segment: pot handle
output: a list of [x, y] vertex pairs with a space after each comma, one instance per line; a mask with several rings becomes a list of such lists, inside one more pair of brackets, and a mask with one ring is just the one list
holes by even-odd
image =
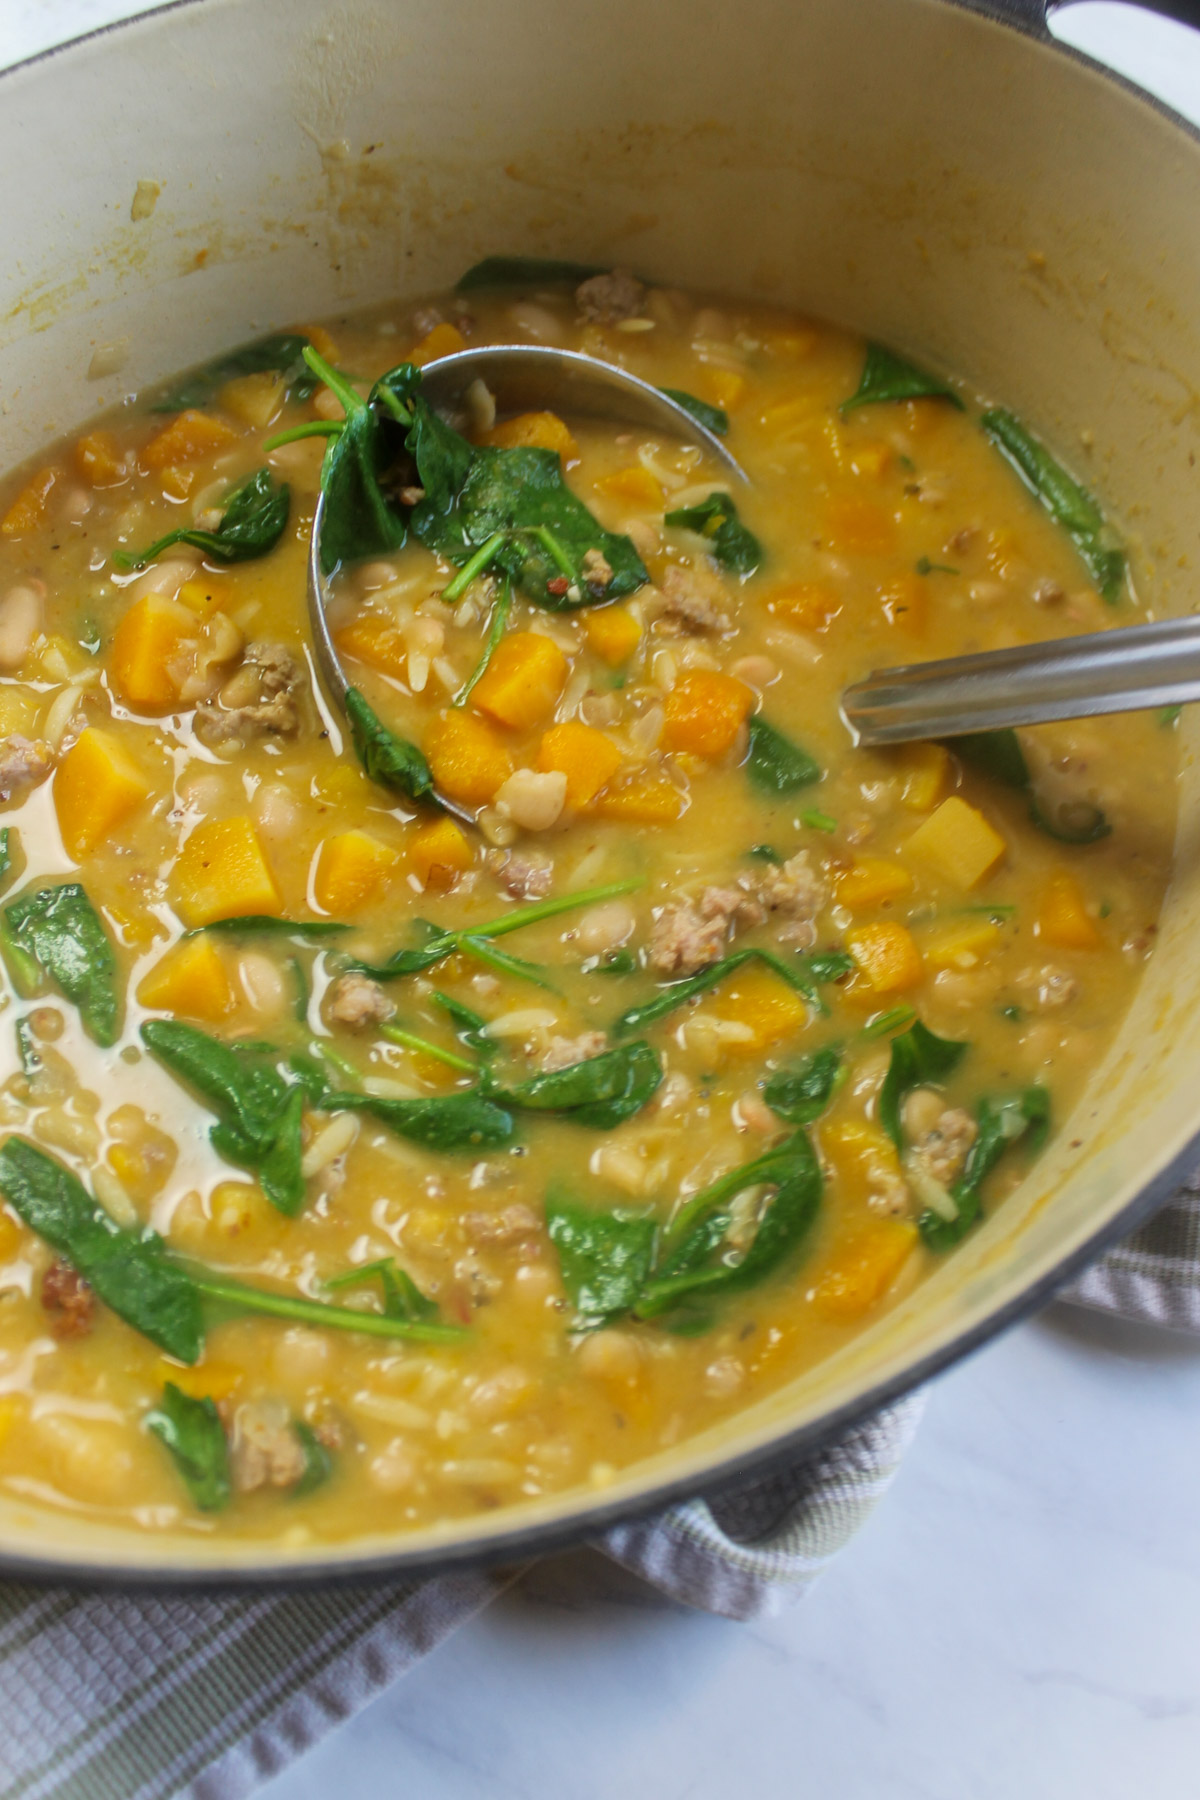
[[[963, 0], [972, 9], [1005, 22], [1024, 26], [1043, 36], [1049, 36], [1048, 21], [1050, 15], [1072, 4], [1074, 0]], [[1200, 0], [1132, 0], [1132, 3], [1200, 30]]]

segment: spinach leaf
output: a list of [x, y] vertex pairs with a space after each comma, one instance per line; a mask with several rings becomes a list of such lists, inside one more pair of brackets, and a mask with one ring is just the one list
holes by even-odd
[[0, 887], [6, 882], [12, 870], [13, 854], [17, 841], [16, 829], [6, 826], [0, 829]]
[[497, 1147], [513, 1141], [514, 1122], [510, 1113], [476, 1090], [428, 1098], [390, 1099], [344, 1089], [330, 1089], [318, 1104], [323, 1111], [354, 1110], [376, 1118], [399, 1136], [433, 1151], [469, 1151]]
[[471, 469], [475, 451], [469, 442], [437, 415], [422, 396], [418, 395], [412, 404], [412, 424], [405, 444], [416, 465], [420, 485], [425, 491], [425, 502], [428, 509], [443, 514], [450, 513]]
[[502, 1104], [524, 1110], [568, 1113], [572, 1122], [596, 1130], [609, 1130], [634, 1115], [646, 1105], [662, 1082], [662, 1069], [659, 1057], [645, 1041], [636, 1041], [560, 1069], [542, 1073], [509, 1088], [486, 1080], [484, 1091]]
[[382, 1022], [378, 1028], [381, 1035], [388, 1041], [437, 1060], [460, 1073], [473, 1075], [479, 1072], [479, 1064], [451, 1051], [397, 1025], [393, 1022]]
[[760, 715], [754, 715], [749, 722], [749, 749], [746, 766], [748, 777], [754, 786], [768, 794], [789, 794], [820, 779], [822, 772], [815, 760]]
[[[796, 1252], [815, 1219], [823, 1187], [820, 1166], [806, 1134], [798, 1131], [787, 1143], [736, 1169], [689, 1199], [663, 1236], [655, 1269], [634, 1306], [635, 1316], [646, 1320], [682, 1308], [689, 1309], [715, 1296], [745, 1290], [771, 1275]], [[775, 1189], [763, 1205], [754, 1237], [746, 1250], [734, 1253], [726, 1241], [733, 1218], [732, 1204], [746, 1189], [763, 1184]]]
[[217, 1123], [210, 1129], [210, 1140], [218, 1154], [255, 1172], [268, 1200], [286, 1216], [295, 1216], [304, 1203], [305, 1184], [301, 1170], [301, 1130], [304, 1095], [300, 1087], [286, 1082], [268, 1056], [245, 1045], [229, 1045], [189, 1025], [173, 1020], [150, 1020], [140, 1027], [144, 1042], [175, 1076], [193, 1088], [217, 1114]]
[[243, 562], [267, 555], [277, 545], [287, 525], [290, 503], [290, 486], [276, 483], [272, 470], [264, 466], [226, 495], [220, 526], [211, 531], [193, 527], [179, 527], [139, 552], [113, 552], [111, 561], [120, 569], [136, 569], [156, 559], [167, 548], [178, 543], [190, 544], [212, 560], [225, 563]]
[[558, 1254], [564, 1286], [576, 1310], [578, 1326], [583, 1329], [593, 1329], [633, 1308], [644, 1288], [650, 1272], [659, 1224], [653, 1214], [623, 1209], [604, 1211], [582, 1205], [554, 1192], [547, 1197], [545, 1208], [548, 1234]]
[[636, 953], [629, 948], [620, 948], [586, 960], [580, 965], [582, 972], [599, 974], [606, 976], [623, 976], [637, 971], [640, 966]]
[[1090, 802], [1065, 800], [1049, 810], [1036, 793], [1025, 757], [1015, 730], [1007, 728], [989, 732], [965, 734], [945, 742], [963, 760], [1010, 788], [1025, 793], [1029, 799], [1029, 818], [1036, 828], [1058, 841], [1079, 845], [1094, 842], [1110, 834], [1112, 828], [1103, 811]]
[[237, 377], [251, 373], [276, 372], [292, 377], [290, 391], [297, 398], [307, 397], [301, 390], [312, 391], [305, 378], [303, 352], [308, 340], [300, 334], [278, 333], [247, 344], [205, 365], [184, 378], [182, 382], [153, 404], [150, 410], [156, 413], [167, 413], [209, 406], [220, 386]]
[[712, 492], [705, 501], [666, 513], [663, 523], [688, 529], [705, 537], [712, 552], [723, 567], [744, 575], [752, 574], [762, 561], [762, 550], [758, 540], [740, 520], [732, 497], [727, 492]]
[[304, 1468], [299, 1478], [291, 1487], [292, 1498], [303, 1498], [322, 1486], [331, 1476], [334, 1464], [331, 1453], [308, 1424], [302, 1420], [292, 1420], [292, 1430], [300, 1444], [304, 1457]]
[[464, 706], [473, 690], [486, 671], [505, 631], [512, 601], [512, 583], [507, 577], [503, 581], [500, 593], [493, 607], [482, 653], [471, 674], [466, 681], [453, 696], [452, 705], [456, 707]]
[[963, 401], [951, 386], [944, 381], [927, 373], [878, 343], [869, 343], [859, 386], [855, 394], [841, 404], [840, 411], [844, 413], [866, 404], [901, 401], [925, 397], [938, 397], [946, 399], [959, 410], [964, 410]]
[[729, 427], [728, 414], [722, 409], [708, 403], [685, 390], [665, 387], [659, 390], [686, 411], [711, 433], [720, 436], [726, 435]]
[[321, 488], [325, 503], [321, 531], [320, 558], [322, 571], [328, 576], [344, 561], [392, 554], [403, 546], [408, 536], [405, 521], [384, 492], [380, 475], [388, 460], [386, 430], [379, 412], [309, 347], [303, 352], [309, 368], [330, 388], [344, 408], [345, 418], [330, 434], [321, 473]]
[[69, 883], [25, 893], [4, 908], [4, 918], [11, 944], [56, 984], [62, 993], [78, 1010], [85, 1030], [102, 1048], [112, 1046], [118, 1034], [119, 1001], [116, 986], [117, 964], [105, 927], [80, 884]]
[[292, 938], [321, 938], [342, 933], [352, 928], [346, 924], [328, 920], [290, 920], [268, 915], [251, 914], [234, 916], [211, 922], [185, 934], [189, 936], [212, 932], [231, 935], [277, 935]]
[[482, 1058], [489, 1059], [495, 1056], [499, 1049], [498, 1041], [488, 1035], [486, 1019], [462, 1002], [438, 990], [434, 990], [430, 998], [450, 1019], [460, 1041]]
[[813, 980], [824, 983], [837, 981], [854, 972], [856, 965], [852, 956], [844, 951], [830, 950], [814, 952], [800, 959]]
[[145, 1427], [163, 1442], [170, 1454], [194, 1504], [202, 1511], [219, 1511], [230, 1502], [232, 1489], [227, 1442], [218, 1412], [212, 1398], [188, 1396], [169, 1380], [164, 1386], [162, 1402], [145, 1416]]
[[939, 1038], [917, 1019], [908, 1029], [891, 1040], [889, 1068], [879, 1095], [879, 1120], [898, 1148], [903, 1148], [901, 1105], [906, 1095], [917, 1086], [939, 1080], [955, 1068], [969, 1046], [966, 1042]]
[[513, 286], [551, 286], [569, 283], [575, 284], [607, 271], [606, 266], [580, 263], [572, 261], [519, 256], [494, 255], [486, 257], [466, 271], [455, 284], [458, 292]]
[[10, 1136], [0, 1149], [0, 1191], [25, 1223], [73, 1266], [113, 1312], [180, 1362], [194, 1364], [203, 1348], [203, 1324], [198, 1296], [190, 1280], [166, 1258], [161, 1241], [150, 1232], [121, 1228], [91, 1197], [76, 1177], [56, 1160], [24, 1140]]
[[1120, 600], [1126, 569], [1125, 552], [1093, 496], [1070, 476], [1014, 414], [1003, 409], [993, 409], [982, 414], [981, 425], [1054, 518], [1070, 535], [1103, 599], [1113, 605]]
[[952, 1219], [929, 1207], [919, 1216], [918, 1225], [924, 1241], [934, 1250], [946, 1250], [958, 1243], [980, 1216], [982, 1183], [1007, 1149], [1024, 1137], [1034, 1154], [1043, 1146], [1050, 1124], [1050, 1097], [1046, 1089], [1034, 1086], [1017, 1095], [982, 1098], [976, 1109], [977, 1134], [960, 1177], [951, 1190], [950, 1198], [957, 1211]]
[[792, 987], [802, 994], [819, 1011], [825, 1010], [801, 958], [792, 965], [772, 953], [758, 948], [749, 948], [733, 953], [713, 963], [693, 976], [670, 984], [653, 998], [629, 1008], [617, 1018], [612, 1027], [613, 1035], [622, 1036], [656, 1022], [670, 1014], [693, 997], [710, 989], [748, 961], [755, 960], [763, 962]]
[[745, 854], [749, 858], [778, 866], [782, 865], [785, 859], [770, 843], [760, 842], [751, 846]]
[[763, 1097], [767, 1105], [784, 1121], [795, 1126], [806, 1125], [816, 1120], [826, 1108], [845, 1074], [839, 1045], [827, 1045], [810, 1054], [791, 1067], [781, 1069], [772, 1075], [763, 1088]]
[[377, 716], [359, 689], [350, 686], [345, 694], [345, 707], [355, 750], [368, 776], [382, 786], [403, 793], [415, 801], [435, 799], [432, 774], [423, 753], [414, 745], [393, 734]]

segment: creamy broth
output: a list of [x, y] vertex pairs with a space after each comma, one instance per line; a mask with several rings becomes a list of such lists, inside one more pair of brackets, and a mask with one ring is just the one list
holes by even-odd
[[[735, 496], [700, 444], [544, 414], [495, 421], [485, 391], [472, 395], [471, 441], [559, 453], [566, 483], [627, 559], [506, 538], [547, 567], [486, 565], [472, 581], [425, 539], [347, 559], [332, 580], [331, 621], [348, 671], [383, 734], [416, 748], [463, 821], [370, 776], [315, 682], [306, 642], [306, 547], [328, 437], [275, 438], [343, 420], [336, 393], [284, 351], [132, 400], [9, 479], [0, 504], [0, 784], [7, 837], [0, 1123], [34, 1158], [0, 1166], [0, 1483], [13, 1494], [142, 1526], [309, 1542], [419, 1524], [590, 1484], [728, 1414], [827, 1355], [913, 1287], [1022, 1178], [1046, 1125], [1058, 1129], [1115, 1032], [1151, 948], [1172, 851], [1176, 761], [1171, 720], [1151, 713], [1020, 733], [1023, 764], [937, 745], [854, 752], [837, 715], [840, 690], [872, 668], [1094, 630], [1148, 615], [1124, 576], [1100, 560], [1115, 539], [1071, 540], [1001, 451], [965, 390], [852, 406], [867, 354], [860, 338], [774, 309], [605, 278], [582, 289], [531, 279], [295, 329], [363, 398], [383, 372], [470, 345], [537, 340], [582, 350], [719, 409], [752, 486]], [[74, 1271], [61, 1219], [83, 1201], [71, 1174], [168, 1284], [209, 1283], [196, 1357]], [[185, 543], [123, 568], [165, 533], [226, 530], [230, 493], [265, 468], [257, 500], [288, 513], [266, 552], [235, 562]], [[261, 1086], [222, 1108], [185, 1062], [201, 1043], [240, 1045]], [[400, 462], [382, 492], [392, 520], [418, 520], [421, 472]], [[219, 1303], [221, 1280], [300, 1303], [276, 1316]], [[421, 966], [380, 973], [393, 954], [500, 921]], [[380, 1336], [346, 1328], [345, 1308], [385, 1322]]]

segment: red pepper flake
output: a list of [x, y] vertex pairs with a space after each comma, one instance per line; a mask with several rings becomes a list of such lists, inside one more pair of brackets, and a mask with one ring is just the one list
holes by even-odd
[[549, 593], [561, 597], [567, 593], [571, 584], [568, 576], [559, 576], [546, 581], [546, 588]]

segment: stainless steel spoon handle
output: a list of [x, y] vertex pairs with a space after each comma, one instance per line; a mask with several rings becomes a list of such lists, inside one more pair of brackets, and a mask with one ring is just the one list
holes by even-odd
[[1008, 727], [1114, 713], [1200, 700], [1200, 615], [924, 663], [882, 669], [843, 691], [841, 713], [854, 743], [866, 747], [955, 736]]

